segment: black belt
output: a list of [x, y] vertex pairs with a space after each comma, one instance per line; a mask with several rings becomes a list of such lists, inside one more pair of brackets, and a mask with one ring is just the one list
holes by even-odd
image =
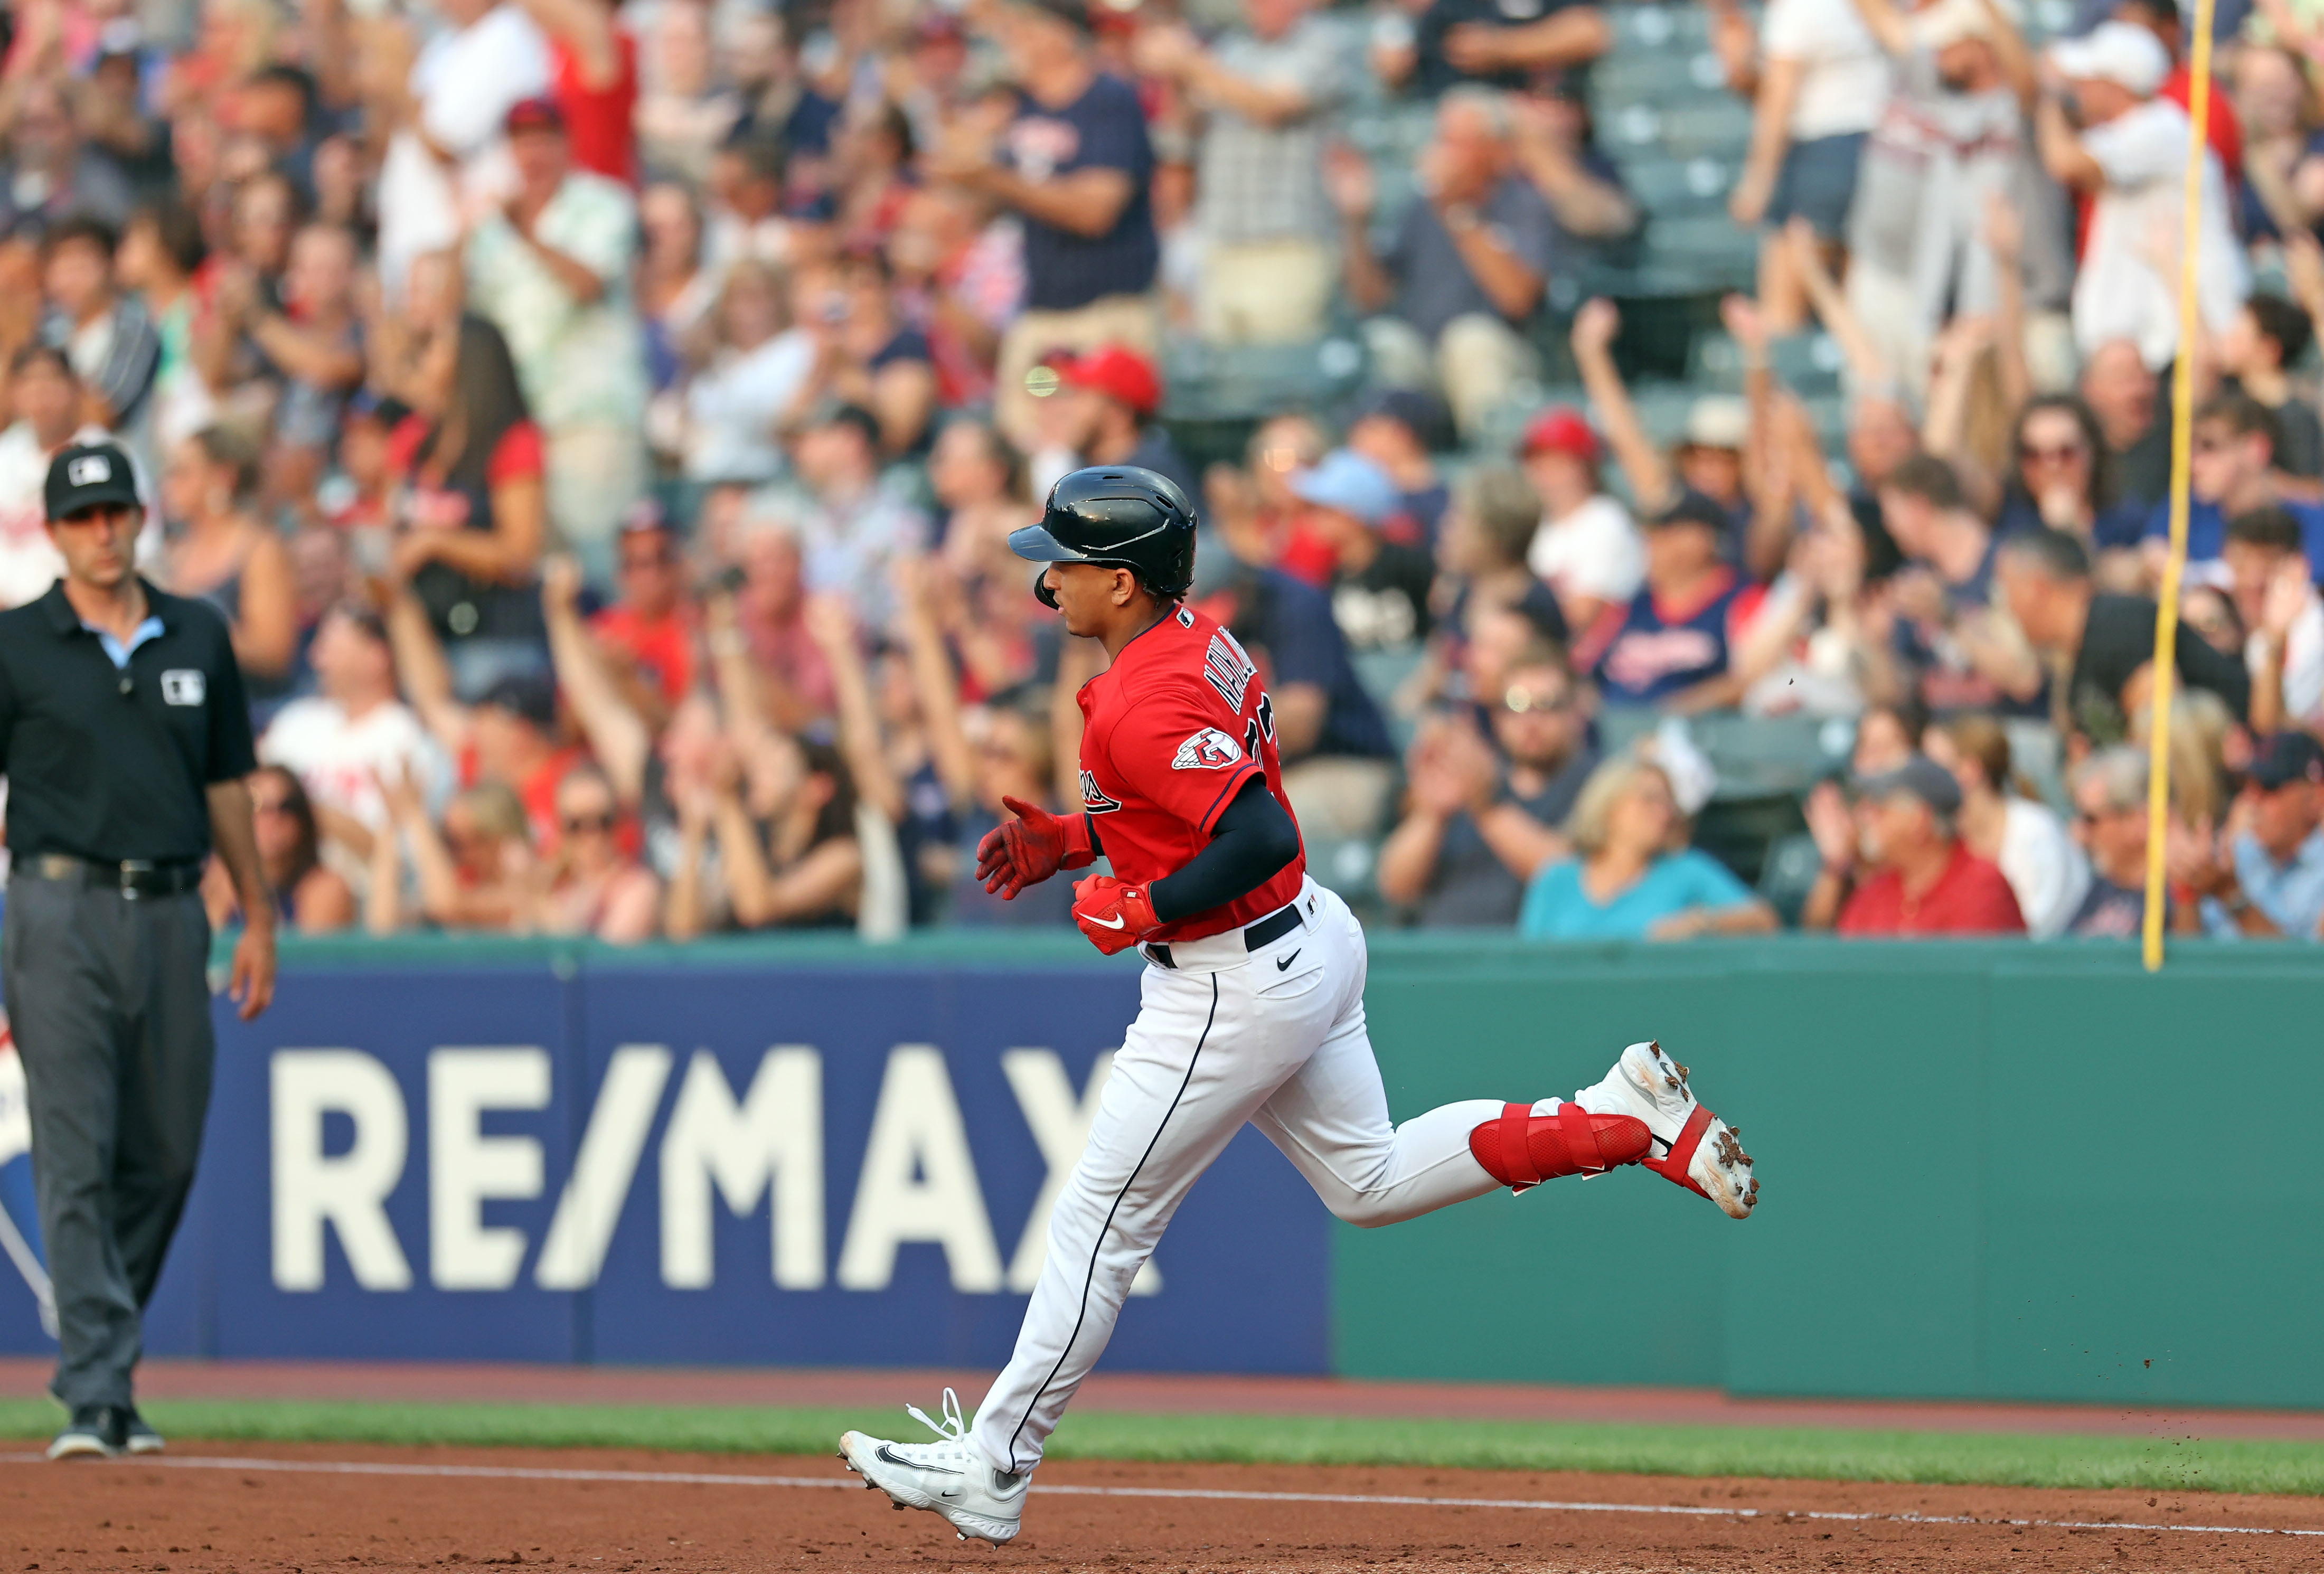
[[[1303, 925], [1300, 904], [1295, 902], [1249, 925], [1241, 931], [1246, 952], [1256, 952]], [[1141, 948], [1148, 961], [1163, 968], [1176, 970], [1176, 966], [1167, 943], [1148, 943]]]
[[204, 866], [198, 861], [154, 862], [143, 861], [96, 861], [62, 854], [42, 854], [19, 861], [15, 868], [42, 879], [78, 882], [93, 888], [115, 890], [126, 899], [171, 896], [195, 889], [200, 883]]

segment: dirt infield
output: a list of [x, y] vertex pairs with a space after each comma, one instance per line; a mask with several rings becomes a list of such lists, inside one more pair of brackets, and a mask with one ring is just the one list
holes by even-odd
[[1188, 1571], [1407, 1569], [1579, 1570], [1948, 1569], [2012, 1565], [2061, 1569], [2306, 1569], [2324, 1565], [2324, 1501], [2303, 1498], [1406, 1469], [1052, 1463], [1038, 1478], [1023, 1538], [1001, 1551], [957, 1542], [933, 1515], [894, 1513], [830, 1459], [742, 1459], [596, 1451], [245, 1448], [177, 1442], [169, 1461], [49, 1466], [23, 1452], [0, 1459], [0, 1569], [295, 1570], [534, 1565], [613, 1574], [649, 1570], [787, 1570], [937, 1566], [1163, 1574]]

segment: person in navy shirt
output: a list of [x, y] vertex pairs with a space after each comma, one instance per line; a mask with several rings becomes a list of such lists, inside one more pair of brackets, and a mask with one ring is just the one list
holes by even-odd
[[1743, 681], [1729, 669], [1734, 641], [1762, 600], [1763, 590], [1744, 581], [1721, 556], [1727, 517], [1714, 502], [1689, 491], [1666, 511], [1646, 520], [1646, 583], [1631, 602], [1625, 620], [1599, 660], [1595, 677], [1608, 705], [1651, 705], [1688, 713], [1732, 704], [1740, 697]]
[[[2292, 499], [2283, 493], [2275, 458], [2282, 437], [2273, 413], [2245, 393], [2223, 391], [2205, 401], [2195, 413], [2190, 465], [2190, 497], [2186, 563], [2197, 582], [2227, 583], [2223, 557], [2226, 520], [2266, 505], [2282, 506], [2299, 522], [2304, 551], [2314, 576], [2324, 567], [2324, 504]], [[2158, 569], [2168, 543], [2170, 506], [2167, 499], [2154, 506], [2147, 522], [2143, 548]]]
[[1016, 115], [996, 140], [969, 126], [955, 127], [921, 162], [927, 178], [965, 187], [1014, 211], [1023, 222], [1028, 290], [1025, 308], [1000, 345], [996, 374], [1001, 424], [1023, 448], [1034, 446], [1034, 413], [1024, 384], [1044, 354], [1115, 340], [1151, 354], [1159, 336], [1151, 292], [1160, 255], [1149, 196], [1156, 164], [1142, 108], [1133, 86], [1099, 69], [1085, 0], [1013, 0], [999, 8], [999, 34], [1019, 98]]

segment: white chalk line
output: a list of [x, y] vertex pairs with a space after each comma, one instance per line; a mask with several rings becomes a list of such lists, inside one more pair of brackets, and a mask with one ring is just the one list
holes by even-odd
[[[1037, 1483], [1029, 1490], [1053, 1496], [1315, 1504], [1336, 1505], [1501, 1509], [1524, 1511], [1675, 1515], [1708, 1518], [2013, 1527], [2099, 1532], [2161, 1532], [2324, 1537], [2324, 1529], [2276, 1528], [2247, 1525], [2006, 1518], [1893, 1513], [1762, 1509], [1692, 1505], [1399, 1495], [1341, 1494], [1206, 1488], [1118, 1487]], [[261, 1457], [143, 1456], [118, 1463], [175, 1468], [443, 1478], [824, 1489], [864, 1489], [867, 1484], [853, 1475], [828, 1477], [539, 1467], [288, 1459]], [[0, 1464], [47, 1464], [41, 1453], [0, 1454]], [[57, 1468], [88, 1469], [86, 1463], [66, 1463]]]

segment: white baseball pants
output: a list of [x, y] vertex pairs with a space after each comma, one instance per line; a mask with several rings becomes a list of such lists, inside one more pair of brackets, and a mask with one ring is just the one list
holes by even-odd
[[1140, 1010], [1114, 1061], [1084, 1152], [1066, 1182], [1048, 1224], [1047, 1253], [1011, 1359], [979, 1404], [972, 1435], [993, 1466], [1013, 1473], [1031, 1468], [1076, 1389], [1107, 1344], [1126, 1294], [1188, 1191], [1247, 1120], [1263, 1131], [1299, 1169], [1336, 1217], [1362, 1227], [1393, 1223], [1496, 1190], [1499, 1184], [1470, 1154], [1471, 1130], [1503, 1114], [1501, 1100], [1462, 1100], [1394, 1126], [1367, 1032], [1363, 999], [1368, 958], [1360, 927], [1342, 900], [1310, 879], [1298, 901], [1305, 922], [1259, 952], [1245, 953], [1240, 932], [1172, 947], [1175, 971], [1149, 963], [1143, 976]]

